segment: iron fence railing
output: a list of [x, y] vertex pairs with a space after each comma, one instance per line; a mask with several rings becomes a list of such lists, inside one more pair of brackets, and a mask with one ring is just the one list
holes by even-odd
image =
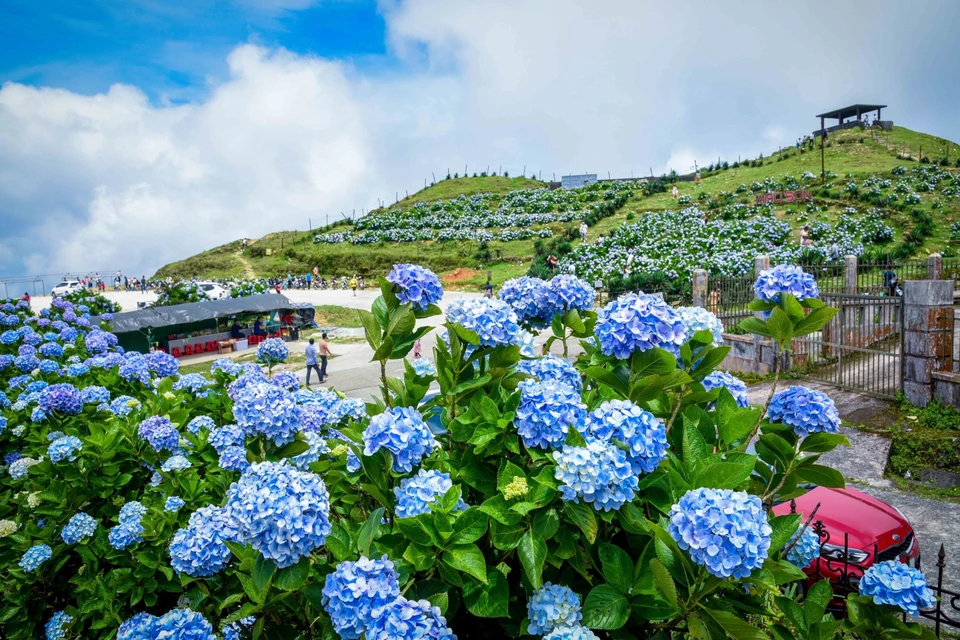
[[740, 321], [753, 315], [748, 306], [755, 296], [753, 287], [754, 281], [753, 276], [728, 277], [721, 277], [709, 276], [708, 281], [706, 302], [708, 309], [720, 319], [725, 331], [732, 332], [737, 332], [737, 326]]
[[960, 288], [960, 258], [953, 257], [955, 258], [944, 258], [942, 261], [942, 279], [952, 279], [955, 283], [955, 287]]

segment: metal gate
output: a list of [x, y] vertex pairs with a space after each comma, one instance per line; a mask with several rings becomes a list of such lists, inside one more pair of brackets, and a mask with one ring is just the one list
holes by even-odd
[[819, 332], [794, 340], [789, 358], [789, 369], [795, 374], [845, 389], [893, 399], [902, 389], [903, 306], [901, 297], [831, 293], [821, 293], [821, 301], [840, 310], [838, 314]]

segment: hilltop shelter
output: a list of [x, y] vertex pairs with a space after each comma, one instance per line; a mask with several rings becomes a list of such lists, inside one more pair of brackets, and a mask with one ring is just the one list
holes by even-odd
[[[888, 105], [862, 104], [855, 104], [846, 107], [826, 112], [815, 116], [821, 120], [821, 128], [813, 132], [814, 136], [820, 136], [824, 130], [829, 134], [835, 131], [857, 127], [865, 128], [866, 124], [862, 118], [875, 111], [876, 115], [871, 125], [887, 130], [891, 130], [893, 126], [893, 121], [882, 121], [880, 111]], [[837, 125], [826, 127], [826, 120], [835, 120], [839, 121]], [[844, 121], [851, 118], [855, 118], [848, 122]]]
[[[239, 320], [251, 319], [257, 316], [268, 316], [267, 329], [279, 325], [279, 318], [290, 316], [294, 319], [293, 327], [314, 326], [315, 309], [309, 303], [297, 304], [282, 295], [270, 293], [238, 298], [231, 298], [168, 306], [152, 307], [114, 314], [111, 322], [112, 330], [118, 337], [119, 345], [129, 351], [148, 352], [152, 344], [158, 344], [161, 348], [171, 353], [170, 343], [205, 343], [229, 337], [233, 317]], [[90, 324], [100, 323], [100, 317], [93, 317]]]

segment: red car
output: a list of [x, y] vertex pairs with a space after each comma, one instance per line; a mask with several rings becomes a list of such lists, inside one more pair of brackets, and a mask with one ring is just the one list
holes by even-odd
[[[808, 577], [808, 586], [822, 579], [829, 579], [833, 584], [835, 593], [842, 596], [845, 591], [856, 591], [862, 572], [877, 562], [895, 559], [920, 569], [920, 550], [913, 528], [903, 513], [898, 509], [852, 488], [840, 489], [813, 487], [810, 491], [796, 500], [796, 512], [804, 515], [804, 522], [816, 506], [820, 505], [811, 525], [821, 521], [822, 531], [815, 530], [821, 537], [821, 556], [804, 570]], [[791, 506], [789, 502], [774, 506], [773, 511], [777, 516], [791, 513]]]

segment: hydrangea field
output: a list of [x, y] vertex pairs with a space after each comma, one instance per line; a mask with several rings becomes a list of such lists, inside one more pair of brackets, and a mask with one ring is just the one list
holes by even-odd
[[[805, 483], [842, 487], [842, 475], [817, 462], [822, 454], [846, 442], [830, 398], [796, 386], [773, 395], [769, 407], [749, 406], [742, 382], [716, 369], [727, 354], [703, 313], [681, 314], [655, 297], [628, 295], [594, 312], [591, 286], [574, 278], [516, 284], [538, 300], [460, 299], [448, 307], [429, 360], [405, 361], [415, 342], [433, 331], [423, 320], [441, 315], [442, 288], [435, 274], [417, 265], [398, 265], [380, 284], [381, 296], [361, 315], [367, 341], [381, 365], [382, 396], [367, 403], [324, 389], [305, 389], [282, 364], [290, 355], [286, 343], [268, 339], [257, 348], [258, 364], [216, 360], [207, 374], [179, 374], [179, 361], [164, 353], [123, 353], [109, 329], [110, 314], [93, 318], [87, 305], [59, 300], [36, 316], [24, 302], [0, 305], [0, 445], [4, 454], [0, 503], [0, 570], [4, 576], [0, 636], [12, 639], [176, 640], [301, 639], [391, 640], [542, 637], [551, 640], [614, 638], [862, 638], [932, 638], [931, 630], [900, 621], [899, 614], [930, 606], [932, 595], [920, 571], [884, 562], [864, 573], [861, 595], [849, 595], [844, 620], [825, 613], [832, 594], [828, 583], [795, 589], [816, 552], [802, 514], [773, 516], [770, 504], [803, 494]], [[819, 302], [810, 275], [777, 267], [758, 282], [754, 310], [768, 312], [768, 320], [752, 318], [743, 327], [787, 345], [792, 337], [818, 331], [836, 312]], [[576, 359], [522, 355], [528, 328], [549, 327], [552, 339], [583, 346]], [[405, 360], [403, 377], [387, 377], [386, 362]]]

